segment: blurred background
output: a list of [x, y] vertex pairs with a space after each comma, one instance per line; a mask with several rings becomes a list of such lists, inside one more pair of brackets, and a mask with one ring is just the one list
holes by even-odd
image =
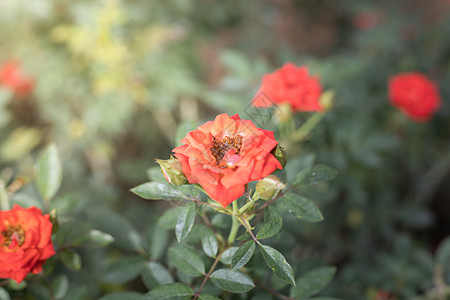
[[[62, 187], [49, 208], [57, 208], [61, 224], [58, 243], [73, 245], [82, 258], [83, 270], [64, 271], [71, 280], [71, 289], [86, 291], [86, 299], [95, 299], [109, 291], [145, 289], [139, 279], [123, 282], [109, 273], [111, 263], [134, 250], [137, 242], [148, 248], [158, 217], [172, 204], [145, 201], [131, 194], [128, 190], [156, 175], [154, 158], [167, 158], [186, 132], [224, 112], [251, 119], [247, 110], [264, 74], [272, 72], [287, 62], [308, 66], [311, 73], [318, 76], [325, 89], [336, 91], [334, 107], [303, 143], [289, 144], [287, 174], [296, 174], [308, 160], [327, 164], [340, 173], [327, 189], [313, 191], [326, 219], [322, 223], [298, 225], [298, 220], [287, 221], [280, 244], [298, 270], [307, 270], [321, 263], [338, 267], [336, 276], [326, 293], [344, 299], [414, 299], [440, 284], [443, 289], [450, 281], [450, 242], [445, 239], [450, 233], [450, 4], [448, 0], [398, 0], [392, 1], [346, 0], [309, 0], [221, 1], [201, 0], [133, 1], [5, 0], [0, 2], [0, 90], [0, 178], [7, 183], [19, 178], [26, 184], [12, 198], [13, 203], [43, 207], [33, 185], [25, 183], [33, 179], [35, 157], [49, 142], [55, 142], [61, 153], [64, 171]], [[387, 82], [390, 75], [419, 70], [438, 84], [443, 103], [429, 123], [415, 123], [390, 105], [387, 96]], [[93, 251], [89, 246], [70, 244], [78, 232], [87, 228], [96, 228], [112, 234], [116, 239], [113, 245]], [[164, 256], [169, 232], [162, 235], [160, 257]], [[298, 125], [308, 119], [310, 113], [298, 113], [295, 117]], [[276, 131], [276, 125], [272, 119], [266, 127]], [[41, 299], [36, 291], [31, 299]], [[66, 270], [56, 262], [54, 268]]]

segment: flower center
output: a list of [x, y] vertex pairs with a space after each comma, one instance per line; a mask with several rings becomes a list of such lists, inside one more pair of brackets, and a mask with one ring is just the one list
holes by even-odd
[[4, 238], [4, 244], [2, 245], [9, 247], [9, 246], [14, 247], [18, 244], [20, 246], [22, 246], [25, 241], [25, 231], [20, 225], [16, 225], [14, 226], [9, 225], [6, 230], [1, 232]]
[[213, 147], [210, 148], [212, 155], [215, 157], [216, 161], [216, 165], [220, 164], [222, 160], [229, 150], [233, 148], [236, 152], [236, 154], [239, 154], [240, 149], [242, 145], [242, 136], [238, 135], [234, 137], [229, 137], [227, 136], [220, 140], [217, 140], [214, 136], [213, 139]]

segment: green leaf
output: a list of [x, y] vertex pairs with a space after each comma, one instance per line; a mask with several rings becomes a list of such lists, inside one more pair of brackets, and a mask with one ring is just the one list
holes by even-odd
[[175, 231], [178, 242], [179, 242], [186, 238], [187, 236], [190, 232], [194, 223], [196, 214], [196, 206], [194, 202], [190, 202], [185, 206], [182, 209], [177, 219], [176, 228], [175, 226]]
[[299, 172], [293, 184], [294, 185], [312, 185], [320, 182], [327, 181], [334, 179], [337, 175], [337, 171], [327, 166], [322, 164], [318, 164], [310, 168], [303, 170]]
[[221, 300], [221, 299], [215, 296], [207, 294], [200, 294], [198, 299], [201, 300]]
[[11, 300], [10, 296], [9, 295], [9, 294], [4, 288], [0, 287], [0, 300]]
[[28, 290], [33, 297], [38, 300], [46, 300], [51, 299], [50, 291], [45, 287], [43, 285], [37, 284], [30, 284]]
[[220, 262], [221, 262], [226, 265], [230, 265], [232, 263], [232, 259], [234, 256], [236, 252], [239, 248], [237, 247], [231, 247], [225, 250], [220, 258]]
[[131, 189], [130, 191], [139, 196], [145, 199], [152, 200], [189, 200], [193, 198], [189, 192], [193, 191], [189, 188], [181, 186], [179, 187], [173, 185], [157, 182], [147, 182]]
[[239, 241], [245, 241], [243, 242], [250, 240], [248, 239], [252, 238], [250, 234], [251, 233], [246, 232], [245, 233], [236, 238]]
[[146, 299], [145, 295], [135, 292], [118, 292], [114, 293], [108, 294], [98, 299], [99, 300], [144, 300]]
[[230, 292], [237, 293], [244, 293], [249, 291], [255, 287], [255, 286], [251, 278], [246, 274], [239, 271], [228, 269], [221, 269], [216, 271], [211, 274], [211, 280], [213, 284], [222, 289]]
[[250, 260], [253, 256], [256, 246], [255, 241], [251, 240], [245, 243], [237, 250], [232, 259], [231, 266], [233, 270], [239, 269], [245, 266]]
[[94, 207], [87, 210], [88, 216], [93, 225], [92, 227], [96, 229], [114, 236], [114, 243], [126, 250], [142, 250], [142, 243], [140, 235], [131, 222], [123, 216], [110, 209], [103, 207]]
[[117, 284], [121, 284], [130, 281], [138, 276], [146, 266], [146, 259], [140, 256], [135, 255], [131, 256], [124, 257], [117, 261], [111, 265], [109, 267], [105, 274], [102, 278], [103, 281], [110, 283]]
[[212, 230], [211, 231], [208, 227], [207, 230], [205, 230], [203, 235], [201, 239], [202, 248], [205, 254], [211, 258], [215, 258], [217, 254], [218, 250], [218, 242], [215, 235]]
[[445, 266], [449, 261], [450, 263], [450, 235], [440, 242], [440, 243], [436, 251], [435, 258], [436, 265]]
[[179, 246], [180, 247], [173, 247], [169, 248], [169, 261], [180, 271], [188, 275], [193, 276], [199, 276], [205, 274], [205, 266], [200, 256], [194, 251], [188, 248], [183, 247]]
[[281, 217], [279, 218], [273, 219], [265, 223], [262, 228], [261, 228], [257, 234], [256, 238], [259, 239], [264, 239], [269, 238], [275, 235], [281, 230], [282, 226], [282, 219]]
[[170, 283], [172, 284], [162, 285], [157, 287], [150, 292], [146, 294], [145, 300], [179, 300], [190, 299], [194, 292], [190, 287], [184, 284], [180, 283]]
[[150, 255], [151, 259], [158, 260], [162, 255], [167, 245], [169, 236], [169, 232], [152, 223], [147, 227], [147, 250]]
[[142, 278], [143, 282], [148, 289], [151, 289], [157, 286], [171, 283], [175, 283], [173, 279], [169, 272], [168, 272], [164, 266], [156, 262], [149, 262], [145, 267], [142, 273]]
[[61, 252], [61, 259], [64, 265], [68, 268], [75, 271], [81, 269], [81, 257], [74, 251], [70, 249], [66, 249]]
[[320, 297], [316, 298], [309, 298], [309, 300], [340, 300], [342, 299], [331, 297]]
[[88, 288], [84, 285], [78, 285], [80, 286], [75, 286], [69, 289], [69, 290], [64, 300], [84, 300], [88, 298], [87, 296], [88, 294]]
[[266, 263], [273, 272], [281, 279], [289, 283], [295, 287], [295, 281], [294, 274], [292, 268], [286, 260], [284, 256], [277, 250], [269, 246], [264, 245], [260, 245], [260, 249], [264, 259]]
[[89, 231], [88, 236], [89, 234], [89, 239], [94, 246], [97, 247], [104, 247], [110, 244], [114, 241], [114, 237], [109, 234], [103, 232], [95, 229], [93, 229]]
[[178, 217], [181, 212], [183, 208], [179, 206], [176, 206], [165, 211], [162, 216], [158, 219], [157, 224], [161, 227], [168, 230], [173, 229], [175, 229]]
[[61, 183], [62, 177], [62, 167], [57, 147], [53, 144], [51, 144], [42, 152], [37, 162], [36, 170], [37, 174], [36, 181], [38, 189], [43, 198], [48, 201], [55, 195], [59, 188]]
[[55, 299], [62, 299], [66, 294], [68, 290], [69, 286], [69, 281], [66, 275], [62, 274], [58, 276], [57, 276], [53, 282], [52, 281], [51, 290], [53, 291], [53, 295]]
[[330, 282], [334, 276], [336, 269], [335, 267], [320, 267], [306, 273], [299, 278], [296, 283], [296, 286], [291, 288], [290, 293], [290, 297], [295, 298], [307, 298], [319, 292], [325, 288]]
[[292, 193], [288, 193], [283, 197], [283, 201], [291, 213], [295, 215], [296, 217], [305, 221], [312, 222], [318, 222], [323, 220], [323, 216], [321, 212], [313, 202], [306, 198], [296, 194]]

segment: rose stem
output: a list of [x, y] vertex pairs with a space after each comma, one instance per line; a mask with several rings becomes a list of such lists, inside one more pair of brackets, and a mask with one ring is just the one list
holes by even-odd
[[307, 136], [312, 129], [319, 123], [324, 116], [325, 115], [324, 113], [316, 112], [296, 131], [292, 134], [291, 139], [296, 142], [300, 141]]
[[236, 235], [240, 225], [238, 220], [236, 216], [238, 213], [238, 205], [236, 200], [232, 202], [233, 211], [232, 220], [232, 226], [228, 239], [228, 244], [231, 245], [232, 245], [236, 237]]

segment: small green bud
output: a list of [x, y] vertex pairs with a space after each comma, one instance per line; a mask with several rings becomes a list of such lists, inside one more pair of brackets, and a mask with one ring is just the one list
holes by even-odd
[[325, 113], [327, 111], [328, 111], [333, 108], [334, 103], [334, 99], [335, 93], [333, 90], [326, 90], [321, 96], [319, 100], [319, 102], [323, 108]]
[[171, 184], [179, 186], [188, 183], [188, 182], [185, 176], [182, 171], [181, 163], [177, 159], [172, 156], [171, 155], [171, 159], [165, 160], [156, 159], [156, 162], [160, 165], [161, 169], [161, 171], [167, 181]]
[[281, 190], [285, 188], [286, 188], [286, 184], [281, 181], [277, 176], [273, 175], [270, 175], [257, 182], [256, 187], [256, 193], [261, 199], [266, 200], [270, 200]]
[[275, 157], [281, 164], [283, 168], [284, 168], [287, 162], [287, 156], [283, 148], [278, 143], [277, 145], [271, 152]]

